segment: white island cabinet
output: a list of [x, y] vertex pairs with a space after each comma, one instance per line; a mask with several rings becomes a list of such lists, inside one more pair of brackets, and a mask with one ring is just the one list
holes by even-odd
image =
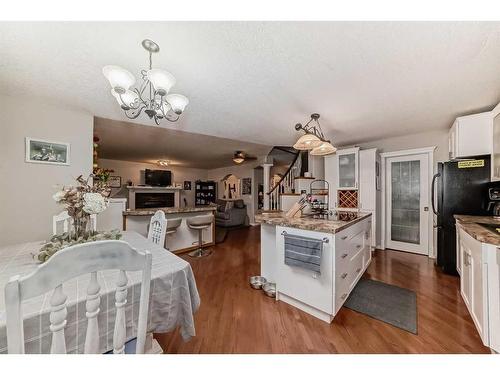
[[[270, 215], [262, 214], [256, 216], [256, 221], [261, 223], [261, 273], [268, 281], [276, 283], [276, 299], [285, 302], [322, 320], [330, 323], [345, 302], [371, 261], [371, 214], [360, 213], [355, 219], [348, 221], [305, 218], [294, 219], [286, 218], [281, 214], [274, 214]], [[321, 263], [319, 272], [304, 268], [285, 264], [285, 235], [322, 241]]]
[[489, 347], [496, 352], [500, 352], [500, 236], [482, 226], [490, 224], [500, 226], [493, 218], [455, 215], [457, 222], [457, 251], [460, 273], [460, 292], [484, 345]]

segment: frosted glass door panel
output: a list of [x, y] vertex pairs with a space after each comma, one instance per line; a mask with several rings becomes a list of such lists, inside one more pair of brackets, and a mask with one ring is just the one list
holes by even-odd
[[416, 244], [420, 244], [420, 160], [414, 160], [412, 161], [391, 162], [391, 190], [392, 194], [391, 199], [391, 240]]
[[356, 154], [352, 153], [352, 154], [339, 155], [339, 188], [351, 188], [355, 187], [356, 181], [355, 175], [356, 171]]

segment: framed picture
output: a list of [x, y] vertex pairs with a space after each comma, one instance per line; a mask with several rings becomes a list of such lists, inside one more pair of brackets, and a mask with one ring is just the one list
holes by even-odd
[[183, 186], [183, 190], [191, 190], [191, 181], [184, 181]]
[[242, 195], [251, 195], [251, 189], [252, 179], [250, 178], [242, 178]]
[[43, 140], [26, 137], [25, 161], [32, 163], [39, 163], [59, 165], [70, 165], [70, 144], [61, 142]]
[[112, 188], [120, 188], [121, 186], [121, 177], [119, 176], [110, 176], [108, 180], [108, 185]]

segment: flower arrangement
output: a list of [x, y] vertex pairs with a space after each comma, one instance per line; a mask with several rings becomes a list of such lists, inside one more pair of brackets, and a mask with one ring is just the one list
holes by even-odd
[[90, 215], [97, 214], [105, 210], [108, 205], [107, 197], [110, 191], [109, 187], [105, 184], [100, 184], [90, 185], [89, 182], [93, 175], [85, 179], [80, 175], [76, 180], [79, 186], [70, 186], [64, 187], [53, 195], [53, 199], [60, 204], [64, 204], [69, 216], [72, 218], [73, 225], [72, 232], [68, 235], [76, 241], [79, 237], [85, 237], [92, 233], [87, 229], [90, 219]]
[[94, 185], [98, 185], [107, 186], [109, 178], [114, 171], [113, 169], [107, 169], [99, 167], [95, 167], [94, 169], [93, 167], [93, 172], [92, 176], [93, 176]]
[[60, 235], [55, 235], [43, 245], [38, 254], [33, 257], [43, 263], [58, 251], [66, 247], [85, 242], [104, 240], [117, 240], [121, 238], [121, 233], [117, 230], [113, 230], [109, 232], [96, 232], [89, 228], [90, 219], [90, 215], [98, 214], [102, 212], [107, 208], [110, 189], [104, 180], [100, 179], [100, 183], [89, 184], [90, 178], [96, 178], [92, 173], [86, 180], [81, 175], [76, 179], [78, 186], [64, 186], [53, 195], [53, 199], [60, 204], [64, 205], [68, 213], [72, 220], [72, 226], [67, 232]]
[[61, 235], [55, 235], [48, 241], [43, 245], [38, 254], [34, 255], [33, 257], [42, 263], [46, 261], [53, 255], [58, 251], [70, 246], [82, 243], [94, 241], [109, 240], [119, 240], [122, 236], [119, 230], [113, 230], [109, 232], [95, 232], [91, 233], [88, 237], [80, 237], [76, 239], [71, 237], [70, 233], [64, 233]]

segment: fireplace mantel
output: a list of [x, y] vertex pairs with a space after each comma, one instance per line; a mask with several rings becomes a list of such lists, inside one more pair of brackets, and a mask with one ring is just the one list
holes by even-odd
[[182, 189], [182, 187], [173, 186], [165, 187], [143, 186], [128, 186], [129, 194], [129, 209], [136, 210], [136, 194], [139, 193], [174, 193], [174, 207], [180, 207], [180, 192]]

